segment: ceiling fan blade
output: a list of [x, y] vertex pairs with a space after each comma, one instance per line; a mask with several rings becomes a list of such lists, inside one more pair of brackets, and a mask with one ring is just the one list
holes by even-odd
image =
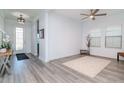
[[106, 16], [108, 14], [105, 13], [101, 13], [103, 14], [97, 14], [94, 16]]
[[93, 9], [90, 9], [92, 15], [93, 12]]
[[90, 16], [86, 17], [85, 17], [80, 20], [82, 20], [86, 19]]
[[89, 14], [81, 14], [79, 15], [89, 16]]
[[100, 9], [95, 9], [93, 13], [91, 14], [95, 15], [99, 10]]

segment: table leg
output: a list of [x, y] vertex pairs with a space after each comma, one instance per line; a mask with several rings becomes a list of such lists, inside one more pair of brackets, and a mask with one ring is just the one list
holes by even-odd
[[6, 70], [9, 75], [10, 73], [9, 68], [6, 63], [4, 63], [1, 69], [0, 76], [4, 76], [3, 75]]
[[7, 63], [5, 67], [8, 74], [10, 74], [10, 71], [8, 70], [10, 70], [8, 66], [7, 67]]
[[2, 66], [0, 76], [4, 76], [3, 75], [5, 71], [5, 67], [6, 69], [5, 64], [2, 64]]
[[119, 53], [117, 53], [117, 60], [119, 63]]
[[9, 63], [9, 56], [8, 56], [2, 60], [3, 64], [2, 62], [2, 66], [0, 70], [0, 76], [4, 76], [3, 75], [5, 71], [6, 70], [9, 75], [10, 73], [9, 68], [8, 64], [9, 65], [8, 61]]
[[5, 67], [8, 74], [10, 74], [9, 67], [10, 66], [8, 62], [9, 62], [9, 56], [7, 56], [5, 62]]

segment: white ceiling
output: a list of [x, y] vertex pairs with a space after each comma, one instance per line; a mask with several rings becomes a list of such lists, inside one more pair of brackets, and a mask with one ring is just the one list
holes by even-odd
[[[81, 13], [89, 13], [89, 10], [87, 9], [50, 9], [47, 11], [49, 11], [62, 15], [72, 18], [77, 20], [81, 20], [81, 18], [84, 17], [79, 14]], [[4, 9], [3, 11], [6, 18], [16, 19], [18, 17], [13, 16], [12, 13], [15, 12], [20, 12], [25, 14], [30, 17], [26, 20], [31, 20], [35, 17], [40, 13], [40, 11], [44, 10], [42, 9]], [[102, 9], [98, 12], [101, 13], [107, 13], [107, 16], [120, 14], [124, 14], [124, 9]]]
[[[17, 19], [17, 17], [12, 14], [14, 13], [18, 16], [21, 14], [23, 15], [24, 13], [24, 16], [23, 17], [27, 20], [31, 20], [39, 14], [41, 10], [39, 9], [4, 9], [3, 11], [5, 18], [12, 19]], [[21, 13], [19, 14], [17, 13]], [[28, 17], [27, 18], [27, 16], [28, 16]]]
[[[58, 10], [54, 10], [55, 13], [61, 14], [65, 16], [70, 17], [77, 20], [82, 20], [80, 19], [86, 16], [82, 16], [79, 14], [84, 13], [90, 13], [89, 9], [70, 9], [72, 10], [68, 9], [62, 9], [60, 10], [59, 8]], [[97, 13], [107, 13], [107, 17], [108, 16], [120, 14], [124, 14], [124, 9], [99, 9], [101, 10]], [[105, 17], [106, 17], [106, 16], [102, 16]]]

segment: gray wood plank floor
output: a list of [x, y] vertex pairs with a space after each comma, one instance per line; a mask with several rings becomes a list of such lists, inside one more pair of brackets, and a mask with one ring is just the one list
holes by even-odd
[[[3, 83], [123, 83], [124, 81], [124, 62], [120, 62], [119, 65], [115, 59], [108, 59], [112, 61], [107, 67], [94, 78], [91, 78], [77, 72], [61, 64], [64, 62], [66, 62], [77, 58], [84, 57], [80, 55], [71, 56], [71, 57], [62, 58], [55, 60], [52, 61], [48, 63], [44, 63], [39, 60], [37, 58], [30, 54], [26, 54], [28, 55], [30, 59], [27, 60], [17, 61], [16, 56], [13, 56], [11, 62], [12, 60], [11, 67], [11, 73], [10, 75], [6, 74], [2, 77], [0, 77], [0, 82]], [[107, 59], [106, 57], [105, 59]]]

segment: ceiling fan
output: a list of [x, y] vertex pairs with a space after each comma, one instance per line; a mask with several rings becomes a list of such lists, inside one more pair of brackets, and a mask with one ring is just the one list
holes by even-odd
[[104, 13], [99, 13], [101, 14], [98, 13], [99, 9], [90, 9], [90, 14], [87, 14], [83, 13], [79, 15], [87, 16], [81, 19], [82, 20], [87, 19], [88, 18], [92, 18], [90, 19], [95, 20], [95, 17], [98, 16], [106, 16], [108, 14]]

